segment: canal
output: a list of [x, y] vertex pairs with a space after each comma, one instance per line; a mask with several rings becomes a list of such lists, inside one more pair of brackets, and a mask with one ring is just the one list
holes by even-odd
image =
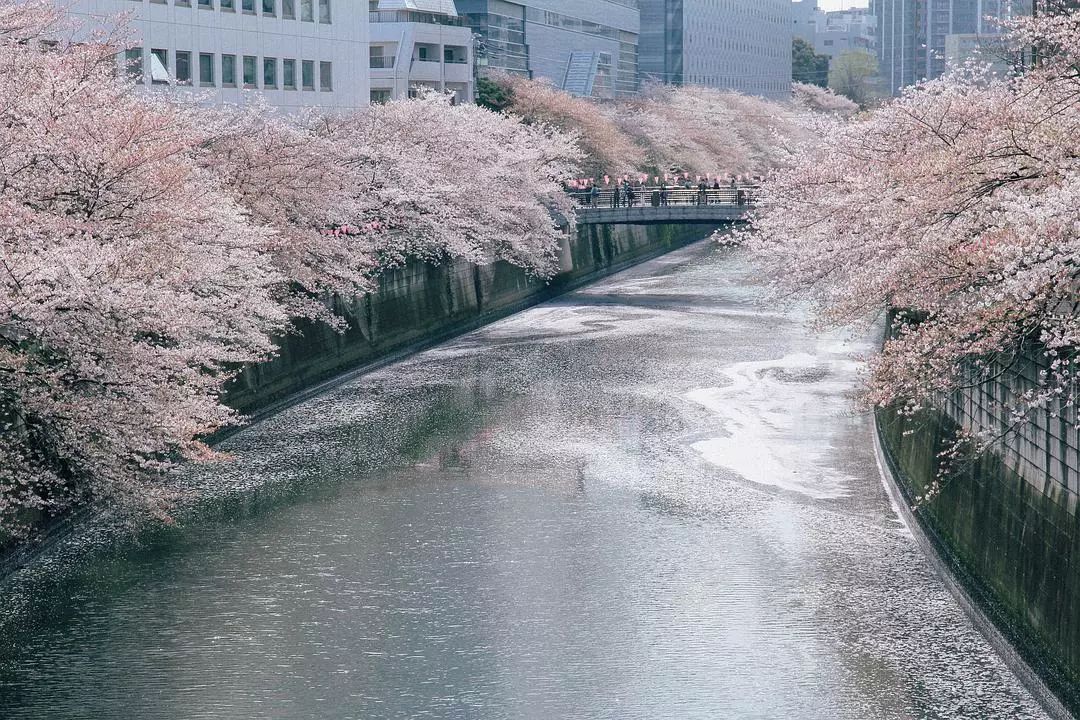
[[799, 310], [769, 308], [744, 252], [700, 243], [328, 391], [236, 435], [225, 444], [234, 460], [205, 468], [189, 479], [214, 500], [187, 514], [181, 524], [117, 551], [86, 554], [74, 567], [44, 569], [64, 581], [9, 587], [0, 661], [0, 719], [298, 718], [819, 718], [832, 720], [1045, 717], [945, 591], [890, 505], [874, 460], [871, 422], [849, 399], [869, 340], [813, 335]]

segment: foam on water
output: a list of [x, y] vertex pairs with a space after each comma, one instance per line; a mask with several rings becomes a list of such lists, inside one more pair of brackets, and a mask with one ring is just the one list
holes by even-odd
[[708, 462], [733, 471], [751, 482], [802, 494], [815, 499], [832, 499], [847, 496], [850, 492], [851, 475], [835, 465], [832, 439], [844, 422], [838, 420], [851, 413], [849, 393], [860, 365], [849, 357], [849, 346], [822, 342], [817, 353], [794, 353], [775, 360], [732, 363], [722, 369], [720, 374], [730, 382], [726, 386], [696, 389], [686, 393], [685, 398], [710, 410], [715, 415], [719, 433], [714, 437], [694, 442], [691, 446]]

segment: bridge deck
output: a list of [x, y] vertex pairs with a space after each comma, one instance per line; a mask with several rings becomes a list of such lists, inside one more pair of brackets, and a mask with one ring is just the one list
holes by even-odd
[[577, 224], [684, 224], [691, 223], [712, 224], [744, 220], [752, 206], [754, 188], [745, 185], [735, 188], [712, 189], [702, 192], [695, 189], [671, 188], [660, 194], [660, 187], [633, 187], [632, 200], [628, 205], [626, 192], [621, 192], [617, 199], [611, 190], [603, 190], [594, 195], [587, 192], [573, 193], [579, 204], [577, 211]]
[[734, 222], [744, 220], [749, 209], [747, 206], [713, 204], [698, 206], [664, 206], [658, 207], [644, 206], [612, 208], [594, 207], [582, 207], [577, 209], [577, 221], [578, 225], [603, 224], [670, 224]]

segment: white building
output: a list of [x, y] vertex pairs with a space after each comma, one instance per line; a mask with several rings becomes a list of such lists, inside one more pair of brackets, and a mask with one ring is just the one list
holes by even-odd
[[424, 87], [454, 93], [460, 102], [471, 102], [474, 98], [474, 67], [472, 31], [461, 18], [453, 0], [371, 0], [370, 90], [372, 103], [408, 97], [414, 89]]
[[866, 8], [857, 8], [848, 10], [825, 12], [818, 7], [818, 0], [797, 0], [792, 3], [794, 35], [803, 39], [813, 46], [815, 53], [828, 56], [831, 60], [851, 50], [862, 50], [876, 54], [877, 18]]
[[132, 28], [137, 47], [127, 52], [126, 70], [147, 86], [178, 84], [192, 87], [219, 103], [238, 103], [258, 91], [274, 106], [289, 110], [312, 106], [344, 110], [365, 106], [368, 102], [368, 4], [353, 0], [77, 0], [65, 6], [91, 26], [112, 25], [121, 13], [133, 12]]
[[815, 52], [833, 58], [856, 49], [876, 54], [876, 17], [866, 9], [859, 8], [845, 11], [834, 11], [825, 13], [825, 25], [819, 28], [815, 42]]

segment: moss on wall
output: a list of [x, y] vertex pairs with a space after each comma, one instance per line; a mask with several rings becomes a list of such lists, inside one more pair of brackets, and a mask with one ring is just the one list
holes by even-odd
[[[1041, 479], [1025, 478], [997, 452], [986, 451], [964, 459], [947, 478], [938, 496], [918, 508], [915, 515], [959, 580], [1048, 686], [1075, 715], [1080, 711], [1080, 517], [1073, 497], [1048, 475]], [[922, 494], [938, 474], [940, 453], [954, 441], [959, 425], [942, 411], [925, 410], [909, 420], [890, 410], [880, 410], [876, 421], [887, 459], [909, 503]]]

